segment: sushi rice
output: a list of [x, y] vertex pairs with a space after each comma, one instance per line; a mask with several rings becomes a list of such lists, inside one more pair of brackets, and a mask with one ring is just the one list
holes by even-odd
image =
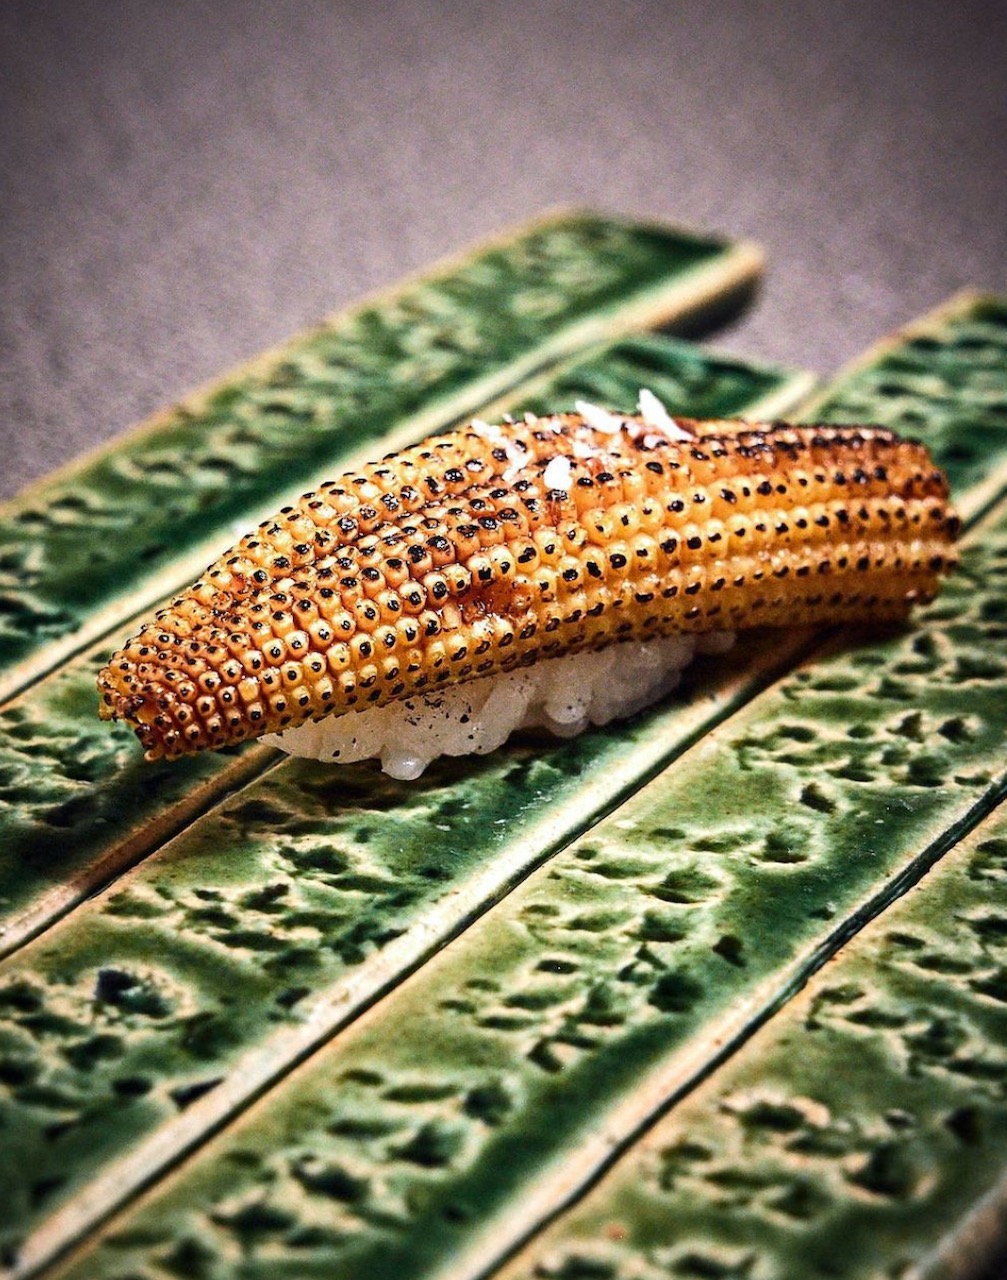
[[378, 757], [385, 773], [403, 781], [418, 778], [432, 761], [442, 755], [484, 754], [500, 747], [517, 729], [541, 727], [562, 738], [572, 737], [589, 727], [632, 715], [674, 690], [695, 654], [723, 653], [735, 643], [731, 631], [698, 635], [680, 634], [641, 643], [620, 643], [595, 651], [564, 655], [528, 666], [381, 706], [325, 718], [263, 737], [261, 741], [295, 756], [342, 764]]

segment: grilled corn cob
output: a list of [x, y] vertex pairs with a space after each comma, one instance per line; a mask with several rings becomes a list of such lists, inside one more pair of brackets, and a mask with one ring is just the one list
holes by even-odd
[[99, 677], [102, 716], [130, 721], [150, 760], [224, 746], [328, 716], [393, 701], [564, 653], [677, 632], [850, 620], [895, 620], [935, 594], [940, 574], [952, 566], [958, 521], [948, 505], [946, 480], [921, 445], [880, 427], [767, 425], [669, 419], [642, 398], [643, 416], [617, 416], [585, 404], [580, 412], [490, 426], [477, 421], [324, 484], [246, 536], [112, 658]]

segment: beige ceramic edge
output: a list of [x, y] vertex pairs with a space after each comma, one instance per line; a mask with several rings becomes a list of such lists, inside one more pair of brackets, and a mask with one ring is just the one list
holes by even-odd
[[989, 1268], [997, 1262], [997, 1254], [1003, 1260], [1004, 1243], [1007, 1238], [1007, 1173], [1004, 1178], [981, 1199], [969, 1214], [940, 1240], [927, 1258], [907, 1276], [905, 1280], [973, 1280], [985, 1271], [985, 1280], [995, 1280], [995, 1274]]

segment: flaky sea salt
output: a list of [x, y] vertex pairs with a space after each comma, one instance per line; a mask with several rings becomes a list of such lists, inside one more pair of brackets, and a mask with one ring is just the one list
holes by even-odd
[[589, 426], [595, 430], [604, 434], [616, 434], [625, 427], [625, 419], [589, 402], [579, 399], [575, 403], [575, 408]]
[[649, 389], [641, 388], [638, 399], [639, 410], [645, 424], [661, 434], [664, 439], [679, 440], [691, 440], [693, 437], [681, 427], [669, 414], [663, 403]]
[[520, 447], [506, 435], [500, 426], [488, 423], [479, 419], [473, 419], [470, 425], [475, 434], [486, 440], [496, 448], [502, 448], [507, 456], [509, 466], [502, 474], [502, 479], [505, 484], [512, 484], [527, 464], [527, 457]]
[[569, 491], [571, 483], [571, 463], [569, 458], [560, 455], [553, 458], [548, 464], [543, 473], [543, 481], [547, 489], [565, 491]]

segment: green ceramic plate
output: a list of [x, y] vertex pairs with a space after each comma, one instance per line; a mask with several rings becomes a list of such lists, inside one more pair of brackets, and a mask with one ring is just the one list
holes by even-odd
[[[1007, 306], [979, 296], [963, 297], [889, 341], [808, 401], [809, 375], [763, 367], [642, 330], [648, 324], [723, 315], [750, 281], [757, 254], [705, 237], [578, 213], [517, 232], [329, 323], [31, 492], [2, 519], [8, 700], [0, 709], [0, 949], [0, 1232], [8, 1276], [259, 1278], [528, 1274], [568, 1277], [900, 1275], [911, 1265], [945, 1266], [952, 1241], [969, 1241], [975, 1274], [1005, 1164], [1001, 799], [1005, 793], [1007, 489]], [[910, 628], [896, 633], [753, 635], [732, 654], [698, 665], [684, 691], [636, 719], [562, 743], [527, 737], [484, 759], [434, 765], [418, 784], [397, 784], [368, 766], [328, 770], [253, 747], [174, 765], [144, 766], [129, 732], [94, 720], [93, 674], [134, 613], [181, 585], [243, 521], [357, 457], [481, 411], [564, 408], [581, 396], [629, 408], [643, 384], [680, 414], [785, 416], [886, 421], [928, 438], [970, 522], [960, 574]]]
[[524, 1277], [777, 1276], [925, 1276], [933, 1279], [978, 1274], [1002, 1237], [1007, 1200], [1003, 1153], [1007, 1150], [1007, 898], [1007, 815], [1001, 807], [857, 938], [730, 1061], [636, 1144], [587, 1198], [502, 1271], [508, 1280]]

